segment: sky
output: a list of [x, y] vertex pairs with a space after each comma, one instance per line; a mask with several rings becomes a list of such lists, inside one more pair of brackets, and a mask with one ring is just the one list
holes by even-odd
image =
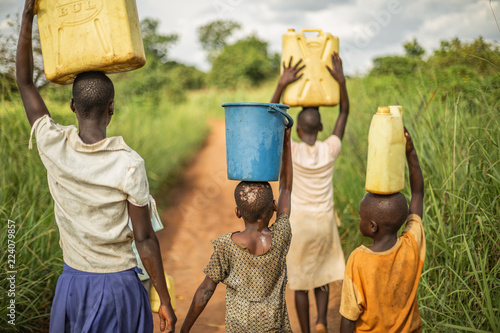
[[[208, 71], [210, 66], [206, 59], [207, 55], [198, 42], [196, 30], [200, 26], [218, 19], [226, 19], [235, 21], [241, 24], [243, 28], [232, 36], [232, 41], [253, 34], [269, 42], [269, 51], [281, 53], [282, 36], [289, 28], [300, 29], [319, 29], [340, 37], [340, 54], [343, 60], [345, 73], [352, 75], [366, 73], [371, 66], [373, 58], [386, 55], [404, 54], [403, 44], [415, 38], [426, 50], [428, 55], [440, 45], [440, 41], [458, 37], [462, 40], [471, 41], [481, 35], [488, 41], [500, 45], [500, 0], [314, 0], [175, 0], [136, 0], [140, 19], [151, 18], [160, 20], [159, 32], [164, 33], [175, 33], [179, 35], [179, 40], [169, 51], [170, 58]], [[0, 0], [0, 29], [5, 26], [5, 15], [20, 13], [23, 5], [22, 0]], [[57, 0], [68, 2], [75, 0]]]

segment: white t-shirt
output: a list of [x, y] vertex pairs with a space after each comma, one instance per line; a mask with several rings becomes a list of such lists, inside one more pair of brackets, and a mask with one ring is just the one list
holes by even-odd
[[93, 144], [85, 144], [79, 136], [76, 126], [60, 126], [47, 115], [38, 119], [33, 125], [31, 135], [35, 134], [38, 150], [42, 161], [47, 170], [47, 175], [50, 192], [54, 200], [54, 213], [60, 234], [60, 245], [62, 249], [64, 262], [71, 267], [79, 270], [91, 272], [117, 272], [134, 267], [137, 263], [131, 247], [133, 234], [128, 225], [129, 214], [126, 201], [141, 207], [147, 205], [150, 199], [149, 190], [144, 161], [136, 152], [126, 145], [122, 137], [110, 137]]
[[292, 207], [292, 212], [297, 210], [302, 211], [327, 212], [333, 210], [333, 187], [332, 180], [335, 161], [341, 150], [341, 141], [336, 135], [331, 135], [324, 141], [317, 141], [311, 146], [303, 142], [292, 142], [291, 148], [293, 165], [293, 189], [291, 197]]

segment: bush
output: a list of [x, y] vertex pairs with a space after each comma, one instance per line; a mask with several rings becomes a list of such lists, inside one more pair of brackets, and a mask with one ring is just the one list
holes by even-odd
[[179, 85], [184, 89], [189, 90], [195, 90], [204, 88], [206, 84], [206, 78], [207, 74], [201, 71], [193, 66], [189, 66], [176, 62], [172, 61], [166, 63], [165, 68], [167, 76], [171, 79], [170, 82], [174, 82]]
[[270, 77], [274, 76], [277, 72], [275, 55], [269, 56], [267, 50], [268, 46], [267, 42], [261, 40], [255, 36], [250, 36], [231, 45], [226, 46], [215, 60], [208, 78], [208, 84], [220, 88], [233, 88], [239, 84], [253, 86], [261, 83]]
[[389, 75], [393, 75], [400, 76], [413, 74], [415, 72], [423, 65], [423, 61], [418, 58], [413, 57], [399, 56], [388, 56], [384, 57], [378, 57], [373, 60], [373, 67], [369, 75], [374, 76]]

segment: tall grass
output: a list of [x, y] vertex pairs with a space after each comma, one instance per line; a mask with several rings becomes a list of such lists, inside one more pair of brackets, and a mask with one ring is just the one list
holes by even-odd
[[[52, 202], [48, 192], [45, 171], [38, 157], [34, 158], [32, 152], [28, 151], [29, 125], [24, 116], [22, 106], [18, 103], [10, 105], [3, 101], [0, 117], [0, 158], [2, 165], [2, 171], [0, 177], [0, 208], [1, 230], [0, 237], [2, 249], [0, 253], [2, 268], [0, 272], [0, 278], [2, 286], [2, 302], [0, 310], [0, 328], [7, 330], [31, 330], [42, 327], [50, 307], [55, 280], [62, 267], [60, 259], [61, 253], [58, 243], [58, 232], [53, 221]], [[11, 287], [7, 282], [7, 271], [17, 270], [15, 286], [16, 316], [15, 327], [7, 323], [7, 302], [11, 300], [6, 291]], [[9, 219], [15, 222], [15, 235], [16, 247], [14, 253], [7, 252], [7, 224]], [[15, 270], [8, 267], [8, 253], [15, 254]]]
[[[0, 306], [0, 331], [37, 332], [48, 330], [48, 319], [56, 281], [62, 270], [62, 254], [58, 243], [59, 237], [53, 214], [53, 206], [46, 179], [46, 172], [36, 150], [28, 151], [30, 128], [25, 116], [23, 107], [18, 96], [11, 96], [14, 102], [0, 101], [0, 159], [2, 166], [0, 177], [0, 217], [1, 223], [0, 242], [1, 246], [0, 259], [2, 266], [0, 273], [2, 302]], [[205, 116], [202, 109], [198, 108], [185, 109], [179, 112], [178, 108], [159, 97], [154, 103], [147, 99], [127, 99], [126, 103], [120, 104], [121, 93], [117, 89], [115, 115], [108, 129], [108, 135], [122, 135], [127, 143], [144, 158], [153, 196], [165, 182], [172, 182], [178, 171], [203, 142], [208, 129]], [[11, 298], [6, 293], [10, 285], [6, 279], [8, 269], [7, 232], [8, 219], [15, 222], [16, 260], [15, 267], [17, 271], [15, 286], [16, 315], [15, 326], [8, 324], [7, 305]], [[56, 122], [67, 125], [75, 122], [75, 118], [66, 103], [57, 102], [47, 99], [47, 104], [52, 116]]]
[[[472, 93], [454, 91], [446, 82], [423, 76], [413, 81], [391, 77], [354, 79], [350, 81], [351, 113], [342, 153], [335, 170], [335, 181], [336, 206], [345, 222], [341, 229], [343, 245], [346, 255], [361, 243], [357, 225], [359, 203], [364, 193], [364, 174], [366, 167], [367, 135], [371, 117], [378, 106], [399, 104], [404, 107], [404, 122], [414, 140], [425, 180], [425, 204], [424, 220], [427, 244], [427, 253], [419, 291], [419, 303], [425, 331], [434, 332], [500, 332], [500, 249], [500, 123], [499, 100], [491, 97], [498, 93], [489, 82], [482, 82], [471, 88]], [[323, 112], [323, 122], [331, 123], [337, 115], [333, 113]], [[409, 184], [405, 184], [405, 194], [409, 200]]]
[[[441, 73], [422, 73], [410, 78], [384, 77], [353, 78], [347, 81], [350, 100], [350, 113], [342, 150], [335, 167], [334, 181], [335, 205], [343, 224], [339, 229], [346, 258], [359, 244], [370, 244], [370, 240], [362, 237], [358, 229], [359, 203], [365, 193], [364, 187], [368, 131], [371, 119], [378, 107], [398, 104], [404, 107], [404, 123], [412, 135], [423, 171], [425, 184], [424, 221], [427, 245], [427, 254], [419, 289], [419, 304], [425, 332], [500, 332], [500, 122], [499, 77], [459, 80], [460, 84]], [[268, 102], [276, 85], [274, 80], [257, 89], [237, 89], [231, 92], [210, 90], [191, 94], [188, 102], [202, 105], [211, 116], [223, 117], [222, 102]], [[338, 107], [321, 107], [324, 130], [319, 135], [319, 139], [324, 139], [331, 134], [338, 114]], [[408, 182], [403, 193], [410, 200], [410, 188]], [[293, 108], [289, 112], [295, 117], [300, 108]]]
[[[427, 254], [419, 289], [419, 304], [425, 332], [500, 332], [500, 147], [499, 78], [476, 78], [474, 82], [462, 79], [459, 86], [447, 78], [421, 74], [411, 78], [379, 77], [355, 78], [348, 80], [351, 109], [341, 155], [336, 163], [334, 179], [335, 205], [343, 224], [339, 229], [346, 258], [353, 249], [369, 240], [362, 237], [358, 229], [358, 215], [359, 203], [364, 194], [364, 179], [366, 168], [367, 137], [370, 121], [378, 106], [396, 104], [404, 106], [404, 123], [412, 134], [423, 170], [425, 185], [424, 222], [427, 244]], [[16, 221], [17, 294], [16, 301], [18, 311], [16, 321], [18, 331], [39, 331], [47, 321], [56, 278], [62, 267], [57, 231], [53, 217], [51, 199], [47, 188], [45, 171], [36, 152], [27, 150], [29, 128], [20, 102], [3, 102], [0, 114], [0, 157], [3, 168], [0, 178], [0, 215], [2, 220], [1, 245], [6, 249], [6, 219]], [[271, 81], [258, 88], [240, 88], [224, 91], [209, 89], [189, 93], [187, 102], [173, 106], [161, 96], [153, 102], [146, 98], [121, 96], [117, 90], [116, 114], [110, 126], [108, 135], [123, 135], [127, 143], [144, 157], [152, 190], [157, 193], [161, 186], [177, 175], [176, 171], [200, 145], [207, 131], [206, 117], [223, 117], [224, 112], [220, 104], [226, 102], [269, 102], [277, 81]], [[321, 108], [324, 129], [319, 138], [324, 139], [332, 132], [337, 115], [337, 108]], [[49, 105], [55, 119], [62, 123], [74, 122], [74, 116], [60, 102]], [[7, 326], [3, 299], [0, 311], [0, 329]], [[2, 267], [0, 277], [4, 288], [6, 270]], [[0, 251], [2, 265], [7, 262], [6, 252]], [[403, 192], [409, 200], [409, 183]], [[295, 116], [300, 109], [292, 108], [289, 112]]]

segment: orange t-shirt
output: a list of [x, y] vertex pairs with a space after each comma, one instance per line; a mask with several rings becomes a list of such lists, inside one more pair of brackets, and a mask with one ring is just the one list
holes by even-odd
[[356, 332], [421, 332], [422, 325], [417, 303], [417, 290], [424, 261], [426, 249], [425, 237], [421, 219], [418, 215], [412, 214], [408, 218], [405, 230], [391, 249], [383, 252], [375, 252], [362, 245], [353, 251], [348, 260], [344, 277], [340, 310], [341, 315], [349, 320], [356, 321]]

